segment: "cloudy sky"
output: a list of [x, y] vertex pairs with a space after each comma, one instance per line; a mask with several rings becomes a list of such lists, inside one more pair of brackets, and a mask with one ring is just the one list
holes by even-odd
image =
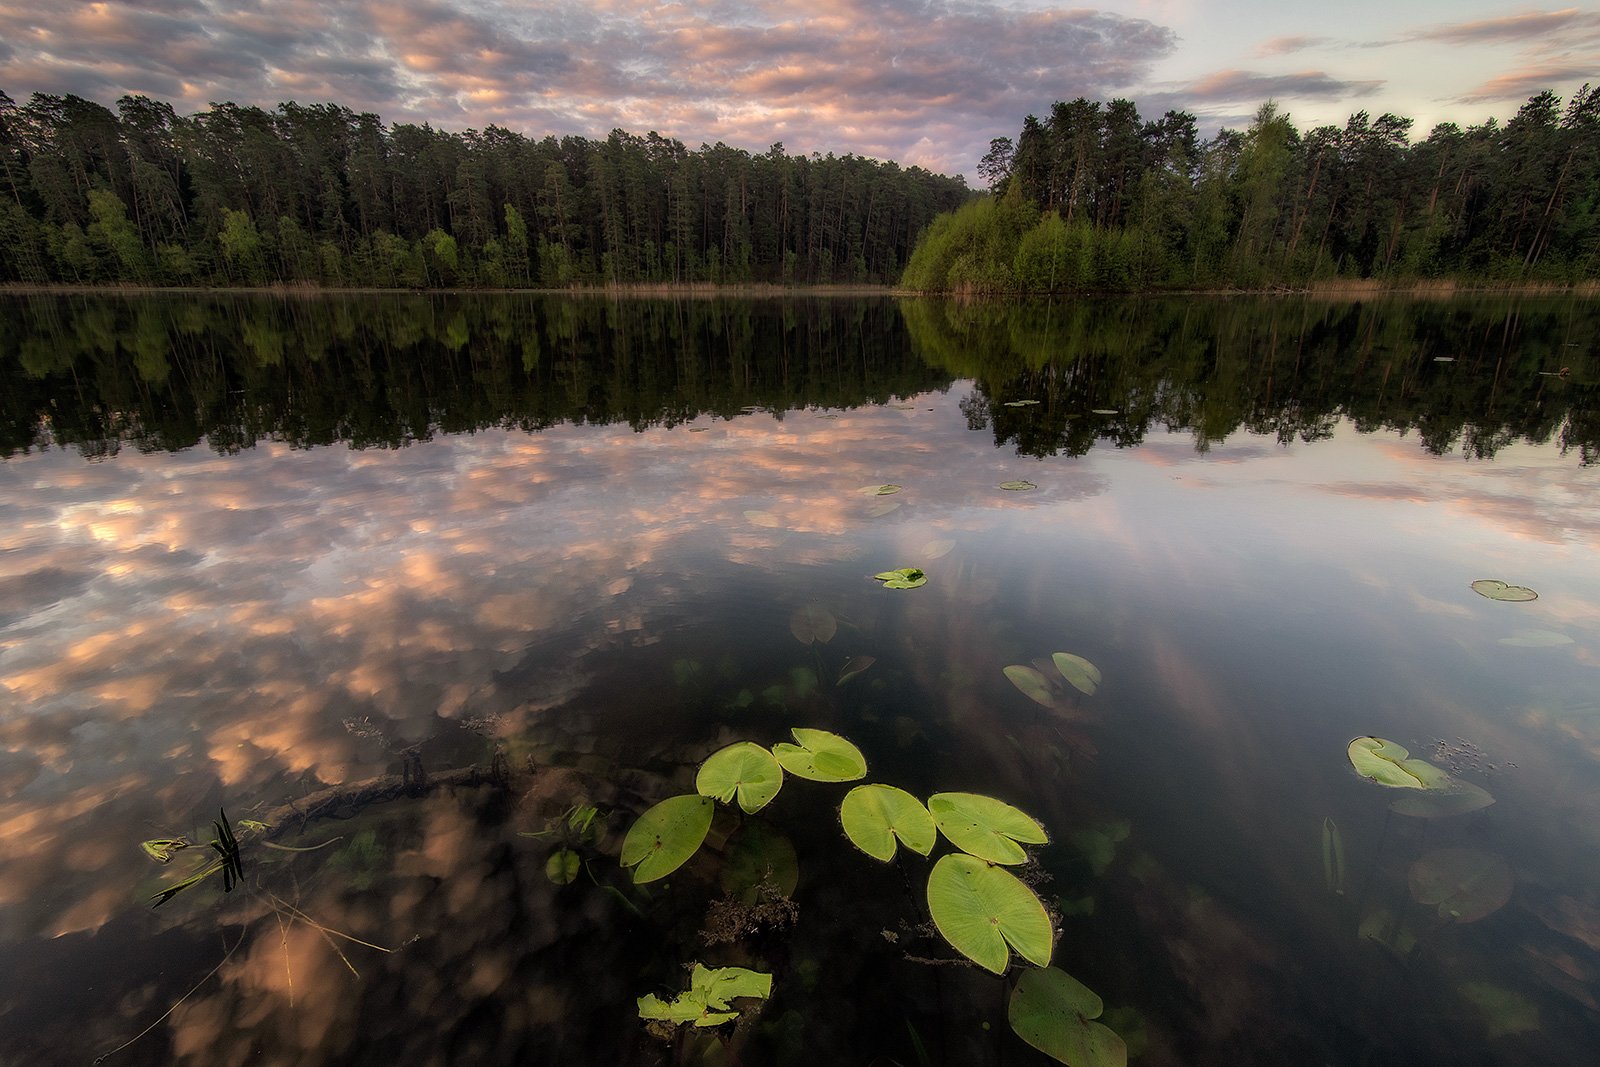
[[333, 100], [395, 120], [428, 121], [452, 130], [498, 124], [533, 134], [656, 130], [692, 145], [720, 140], [756, 151], [777, 140], [793, 151], [851, 151], [970, 175], [991, 137], [1014, 134], [1024, 114], [1045, 112], [1056, 99], [1132, 97], [1147, 116], [1175, 106], [1200, 115], [1204, 129], [1242, 123], [1260, 101], [1275, 97], [1301, 128], [1343, 120], [1357, 109], [1414, 117], [1420, 135], [1438, 121], [1476, 122], [1509, 115], [1530, 94], [1549, 87], [1565, 96], [1600, 72], [1600, 11], [1493, 0], [1344, 0], [1114, 0], [1096, 9], [1030, 0], [419, 0], [110, 0], [98, 3], [0, 0], [0, 88], [19, 100], [34, 92], [73, 92], [109, 103], [128, 91], [168, 99], [185, 113], [221, 100], [260, 104]]

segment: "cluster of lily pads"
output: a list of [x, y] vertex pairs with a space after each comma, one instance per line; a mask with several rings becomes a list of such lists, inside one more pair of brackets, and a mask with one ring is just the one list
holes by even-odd
[[[1012, 992], [1007, 1015], [1014, 1031], [1032, 1046], [1073, 1067], [1119, 1067], [1127, 1061], [1127, 1047], [1116, 1033], [1097, 1021], [1103, 1007], [1098, 997], [1070, 976], [1051, 965], [1055, 935], [1051, 917], [1031, 887], [1008, 869], [1028, 861], [1026, 846], [1046, 844], [1048, 835], [1037, 819], [997, 798], [966, 792], [935, 793], [924, 802], [894, 785], [864, 782], [848, 790], [838, 809], [845, 837], [866, 855], [888, 864], [901, 846], [925, 858], [932, 855], [941, 837], [955, 849], [936, 860], [927, 879], [926, 902], [936, 929], [956, 951], [993, 974], [1004, 975], [1014, 953], [1029, 964]], [[708, 835], [717, 803], [735, 805], [748, 815], [761, 811], [778, 796], [788, 776], [824, 783], [852, 783], [867, 777], [867, 761], [854, 743], [821, 729], [793, 728], [793, 740], [767, 748], [750, 741], [735, 742], [711, 754], [696, 772], [695, 793], [669, 797], [646, 810], [625, 835], [620, 860], [638, 884], [668, 877], [694, 856]], [[737, 1017], [732, 998], [769, 996], [771, 976], [738, 968], [708, 969], [696, 963], [689, 990], [668, 1003], [650, 994], [637, 1002], [641, 1018], [711, 1027]]]

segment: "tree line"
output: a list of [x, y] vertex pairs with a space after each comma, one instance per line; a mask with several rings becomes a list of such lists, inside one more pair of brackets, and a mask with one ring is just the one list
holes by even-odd
[[1260, 106], [1250, 127], [1200, 139], [1194, 116], [1177, 110], [1147, 122], [1130, 100], [1056, 102], [1045, 121], [1028, 115], [1017, 138], [996, 138], [979, 168], [994, 194], [938, 219], [910, 262], [903, 284], [924, 291], [1016, 292], [1137, 291], [1168, 288], [1297, 287], [1332, 279], [1430, 279], [1565, 283], [1600, 276], [1600, 90], [1586, 85], [1564, 104], [1552, 91], [1535, 94], [1503, 125], [1494, 119], [1463, 129], [1455, 123], [1437, 124], [1424, 141], [1411, 141], [1412, 119], [1358, 112], [1345, 123], [1300, 132], [1272, 101]]
[[303, 284], [422, 288], [651, 283], [839, 283], [893, 281], [901, 275], [917, 236], [934, 217], [971, 197], [964, 180], [853, 155], [790, 155], [780, 143], [757, 155], [719, 143], [691, 150], [676, 140], [615, 130], [604, 140], [528, 136], [497, 126], [454, 133], [415, 124], [385, 125], [379, 117], [334, 104], [284, 103], [272, 110], [224, 102], [187, 117], [146, 96], [122, 96], [113, 110], [78, 96], [35, 93], [24, 105], [0, 91], [0, 283], [199, 285]]

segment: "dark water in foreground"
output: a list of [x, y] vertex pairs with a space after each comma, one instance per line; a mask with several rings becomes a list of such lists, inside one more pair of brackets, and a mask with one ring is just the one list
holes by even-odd
[[[693, 787], [700, 760], [731, 741], [784, 742], [795, 725], [837, 731], [861, 747], [874, 782], [996, 795], [1036, 816], [1052, 834], [1026, 875], [1059, 921], [1054, 963], [1098, 993], [1138, 1064], [1574, 1064], [1600, 1046], [1600, 539], [1600, 311], [1533, 299], [1366, 304], [1190, 300], [1015, 308], [848, 300], [807, 302], [147, 299], [5, 301], [0, 338], [0, 1064], [86, 1063], [153, 1027], [106, 1063], [1045, 1064], [1006, 1024], [1007, 980], [959, 965], [922, 910], [928, 860], [877, 864], [843, 839], [836, 808], [847, 787], [792, 780], [758, 817], [721, 814], [698, 858], [663, 882], [635, 888], [616, 863], [623, 835], [642, 810]], [[683, 990], [691, 961], [772, 972], [773, 997], [736, 1027], [660, 1040], [638, 1022], [635, 998]], [[1345, 746], [1363, 734], [1387, 737], [1493, 795], [1492, 806], [1428, 820], [1389, 811], [1398, 794], [1355, 776]], [[147, 901], [194, 865], [185, 851], [163, 867], [139, 849], [150, 838], [209, 839], [218, 808], [274, 827], [241, 832], [245, 884], [227, 895], [215, 877], [152, 911]], [[755, 916], [716, 903], [739, 885], [740, 854], [763, 837], [792, 843], [798, 876], [785, 904]], [[1470, 923], [1414, 898], [1445, 850], [1468, 850], [1511, 873], [1509, 896], [1467, 885]], [[1002, 673], [1059, 650], [1087, 657], [1104, 675], [1099, 691], [1040, 707]], [[1537, 601], [1497, 603], [1469, 588], [1486, 577], [1534, 588]], [[887, 591], [869, 575], [904, 565], [927, 570], [924, 588]], [[1341, 894], [1324, 863], [1324, 826], [1337, 826], [1346, 857]], [[565, 845], [581, 858], [576, 880], [556, 885], [546, 864]], [[795, 614], [836, 623], [827, 643], [801, 643]], [[562, 816], [595, 805], [596, 833], [576, 833]], [[872, 666], [836, 685], [855, 656]]]

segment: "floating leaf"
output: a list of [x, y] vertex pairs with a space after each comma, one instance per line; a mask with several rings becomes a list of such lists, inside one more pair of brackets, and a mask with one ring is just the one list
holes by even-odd
[[923, 548], [924, 558], [931, 561], [942, 558], [950, 553], [956, 546], [956, 541], [949, 539], [938, 539], [928, 542]]
[[730, 1008], [730, 1000], [743, 997], [765, 999], [770, 996], [772, 978], [770, 974], [737, 967], [709, 969], [696, 962], [691, 975], [691, 989], [665, 1003], [653, 994], [637, 999], [639, 1018], [649, 1020], [662, 1020], [677, 1024], [689, 1022], [698, 1027], [709, 1027], [732, 1021], [738, 1017], [738, 1012]]
[[1037, 669], [1023, 665], [1009, 665], [1003, 668], [1003, 673], [1022, 693], [1041, 705], [1052, 708], [1056, 706], [1055, 696], [1049, 680]]
[[1465, 982], [1457, 988], [1462, 996], [1476, 1007], [1482, 1015], [1488, 1038], [1493, 1039], [1537, 1030], [1540, 1024], [1538, 1006], [1522, 994], [1489, 982]]
[[874, 575], [874, 579], [884, 583], [884, 588], [897, 589], [907, 589], [916, 588], [926, 584], [927, 578], [925, 572], [917, 568], [902, 568], [896, 570], [881, 572]]
[[871, 496], [888, 496], [899, 492], [903, 489], [901, 485], [890, 483], [880, 485], [863, 487], [860, 491]]
[[867, 510], [868, 516], [874, 518], [886, 515], [898, 509], [901, 505], [901, 501], [880, 501], [871, 505]]
[[772, 754], [783, 769], [801, 778], [824, 782], [840, 782], [856, 780], [865, 776], [867, 769], [866, 761], [858, 748], [847, 740], [827, 731], [795, 727], [791, 732], [799, 744], [780, 743], [772, 747]]
[[1010, 947], [1027, 960], [1041, 967], [1049, 965], [1053, 947], [1051, 922], [1043, 906], [1031, 889], [1009, 872], [969, 855], [951, 854], [940, 858], [930, 875], [927, 890], [929, 910], [938, 930], [956, 950], [996, 974], [1003, 973], [1009, 963]]
[[1093, 695], [1101, 684], [1102, 678], [1100, 670], [1088, 660], [1074, 654], [1062, 652], [1057, 652], [1052, 655], [1052, 661], [1065, 680], [1075, 688], [1087, 695]]
[[1326, 884], [1329, 891], [1337, 895], [1343, 895], [1345, 891], [1345, 861], [1342, 834], [1331, 816], [1324, 819], [1322, 834], [1322, 849]]
[[1445, 817], [1477, 811], [1494, 803], [1494, 798], [1486, 789], [1460, 779], [1450, 778], [1446, 783], [1421, 791], [1409, 792], [1390, 803], [1390, 809], [1398, 814], [1427, 819]]
[[737, 802], [746, 813], [758, 812], [777, 795], [783, 783], [783, 771], [770, 751], [752, 742], [737, 742], [714, 753], [703, 762], [696, 776], [696, 790], [702, 797], [710, 797], [725, 803]]
[[844, 665], [835, 686], [841, 686], [869, 669], [877, 661], [871, 656], [861, 655], [852, 658]]
[[175, 839], [154, 839], [141, 842], [141, 848], [152, 860], [164, 864], [168, 863], [178, 851], [191, 847], [193, 843], [182, 837]]
[[938, 837], [933, 817], [922, 803], [904, 790], [884, 784], [855, 786], [846, 796], [840, 810], [844, 830], [851, 842], [870, 856], [885, 862], [893, 859], [896, 838], [917, 853], [927, 857]]
[[781, 526], [780, 520], [770, 512], [758, 510], [748, 510], [743, 513], [745, 518], [756, 526], [775, 529]]
[[1455, 362], [1455, 358], [1446, 356], [1437, 356], [1433, 358], [1433, 362], [1440, 363], [1451, 363]]
[[645, 812], [629, 831], [624, 840], [619, 861], [623, 867], [632, 869], [635, 883], [651, 882], [672, 873], [695, 854], [709, 831], [714, 811], [714, 801], [709, 797], [694, 795], [680, 795], [663, 800]]
[[1006, 402], [1004, 406], [1013, 407], [1020, 407], [1037, 405], [1041, 402], [1036, 399], [1024, 399]]
[[1120, 413], [1118, 409], [1097, 408], [1095, 409], [1090, 409], [1092, 414], [1105, 416], [1116, 415]]
[[1435, 906], [1440, 918], [1463, 923], [1475, 922], [1493, 913], [1510, 900], [1515, 880], [1511, 868], [1501, 856], [1473, 849], [1446, 848], [1425, 855], [1410, 867], [1408, 882], [1413, 898], [1424, 905]]
[[1538, 594], [1532, 589], [1522, 586], [1510, 585], [1504, 581], [1493, 579], [1483, 579], [1471, 582], [1471, 588], [1481, 595], [1494, 600], [1508, 602], [1527, 602], [1537, 599]]
[[929, 798], [927, 806], [939, 829], [952, 844], [968, 854], [994, 863], [1015, 864], [1024, 862], [1026, 854], [1019, 843], [1045, 844], [1048, 838], [1042, 826], [1030, 816], [1010, 805], [989, 796], [959, 792], [938, 793]]
[[787, 836], [760, 821], [751, 821], [742, 827], [727, 853], [720, 880], [723, 891], [748, 906], [758, 903], [761, 887], [769, 886], [785, 897], [793, 895], [798, 883], [798, 857], [793, 844]]
[[999, 483], [999, 488], [1003, 490], [1014, 491], [1028, 491], [1038, 488], [1035, 484], [1030, 481], [1024, 480], [1011, 480]]
[[815, 642], [827, 644], [837, 632], [837, 620], [828, 611], [815, 605], [805, 605], [795, 610], [790, 619], [790, 631], [801, 644], [809, 645]]
[[550, 855], [545, 866], [545, 874], [550, 881], [557, 885], [566, 885], [574, 881], [579, 873], [581, 862], [579, 855], [570, 849], [561, 848]]
[[1057, 1061], [1075, 1067], [1125, 1067], [1129, 1050], [1120, 1036], [1103, 1024], [1092, 1021], [1102, 1015], [1103, 1003], [1099, 997], [1075, 979], [1053, 966], [1025, 971], [1020, 977], [1009, 1001], [1007, 1017], [1015, 1033], [1030, 1045]]
[[1569, 635], [1547, 630], [1522, 630], [1509, 637], [1500, 638], [1498, 644], [1514, 647], [1539, 648], [1557, 647], [1574, 644], [1574, 640]]
[[1452, 781], [1443, 770], [1423, 760], [1411, 758], [1408, 750], [1396, 743], [1382, 738], [1369, 736], [1356, 738], [1350, 742], [1347, 751], [1348, 758], [1358, 774], [1381, 785], [1394, 788], [1425, 789], [1441, 787]]
[[1410, 926], [1402, 922], [1388, 909], [1378, 907], [1364, 916], [1358, 927], [1358, 938], [1372, 941], [1383, 946], [1403, 959], [1409, 956], [1416, 946], [1417, 939]]

